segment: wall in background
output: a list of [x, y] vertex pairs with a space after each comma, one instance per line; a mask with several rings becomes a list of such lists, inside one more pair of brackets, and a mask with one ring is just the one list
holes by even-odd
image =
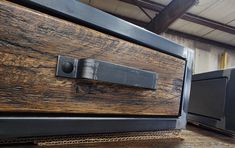
[[220, 58], [223, 52], [227, 52], [228, 54], [228, 59], [227, 68], [231, 67], [235, 67], [235, 49], [226, 49], [216, 46], [210, 44], [206, 44], [201, 42], [188, 39], [174, 35], [164, 33], [162, 36], [184, 46], [188, 47], [194, 50], [194, 58], [193, 73], [201, 73], [216, 70], [220, 69], [220, 63], [221, 58]]

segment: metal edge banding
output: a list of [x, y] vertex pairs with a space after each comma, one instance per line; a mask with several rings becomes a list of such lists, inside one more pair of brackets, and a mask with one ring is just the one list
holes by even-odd
[[229, 69], [228, 69], [224, 71], [223, 75], [227, 76], [228, 77], [227, 90], [226, 95], [227, 93], [226, 99], [225, 114], [225, 118], [224, 120], [225, 124], [225, 128], [229, 130], [232, 130], [234, 133], [235, 135], [235, 125], [234, 127], [235, 123], [234, 112], [235, 101], [234, 97], [235, 99], [235, 69], [234, 67]]
[[119, 36], [122, 38], [130, 40], [139, 44], [139, 43], [159, 51], [185, 59], [187, 55], [185, 55], [186, 52], [184, 47], [176, 43], [158, 35], [143, 28], [121, 19], [102, 11], [82, 3], [75, 0], [70, 0], [70, 3], [66, 0], [52, 0], [48, 1], [42, 0], [17, 0], [16, 3], [24, 4], [39, 7], [48, 11], [56, 13], [56, 15], [65, 17], [69, 17], [80, 22], [84, 22], [97, 28], [102, 30], [107, 31], [115, 36]]
[[192, 72], [192, 68], [194, 56], [194, 51], [191, 49], [187, 48], [187, 57], [185, 73], [184, 78], [183, 91], [181, 103], [181, 111], [180, 115], [178, 119], [176, 119], [176, 129], [181, 129], [185, 128], [187, 123], [187, 119], [188, 107], [190, 94], [191, 84]]
[[175, 119], [157, 118], [159, 119], [141, 118], [104, 118], [74, 117], [0, 117], [0, 128], [1, 126], [0, 134], [0, 138], [28, 137], [42, 136], [65, 135], [81, 134], [102, 133], [125, 132], [135, 132], [139, 131], [140, 132], [147, 131], [166, 130], [175, 129]]

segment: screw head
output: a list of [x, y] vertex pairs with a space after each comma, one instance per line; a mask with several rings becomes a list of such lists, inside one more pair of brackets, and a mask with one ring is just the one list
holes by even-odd
[[67, 73], [71, 73], [73, 71], [74, 67], [73, 63], [66, 61], [68, 62], [64, 62], [62, 65], [62, 68], [63, 72]]

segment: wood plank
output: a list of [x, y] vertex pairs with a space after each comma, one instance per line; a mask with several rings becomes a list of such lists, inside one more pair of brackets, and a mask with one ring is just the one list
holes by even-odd
[[[110, 114], [143, 115], [178, 115], [179, 110], [183, 80], [185, 61], [172, 56], [138, 45], [123, 40], [73, 23], [69, 22], [14, 4], [10, 2], [0, 1], [0, 77], [0, 111], [5, 112], [43, 112], [66, 113]], [[140, 89], [86, 80], [77, 80], [55, 77], [56, 62], [58, 54], [78, 58], [93, 58], [119, 64], [157, 72], [159, 74], [158, 87], [156, 91], [143, 89]]]

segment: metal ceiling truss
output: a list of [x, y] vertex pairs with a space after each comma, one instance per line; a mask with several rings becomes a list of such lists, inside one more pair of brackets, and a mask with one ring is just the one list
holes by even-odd
[[[225, 24], [218, 22], [202, 17], [198, 16], [189, 13], [185, 13], [181, 16], [179, 16], [181, 19], [198, 24], [209, 27], [213, 29], [219, 30], [225, 32], [232, 34], [235, 34], [235, 27]], [[156, 14], [159, 14], [163, 9], [164, 11], [165, 6], [161, 4], [148, 0], [120, 0], [120, 1], [141, 7], [145, 9], [151, 10], [156, 12]], [[195, 1], [196, 4], [199, 1]]]
[[[179, 36], [185, 38], [198, 41], [203, 43], [210, 44], [220, 47], [228, 49], [235, 49], [235, 46], [228, 44], [212, 40], [200, 37], [186, 33], [181, 32], [170, 29], [169, 28], [166, 32], [166, 33]], [[122, 19], [137, 25], [145, 28], [145, 27], [149, 24], [143, 21], [138, 20], [115, 14], [110, 13], [111, 14]], [[108, 13], [110, 12], [106, 12]]]

